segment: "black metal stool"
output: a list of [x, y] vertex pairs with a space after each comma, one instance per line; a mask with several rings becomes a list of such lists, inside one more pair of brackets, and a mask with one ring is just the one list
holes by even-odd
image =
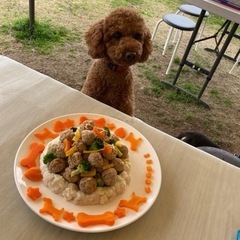
[[[166, 74], [168, 74], [170, 70], [171, 66], [173, 62], [178, 48], [182, 37], [183, 31], [193, 31], [195, 27], [195, 22], [189, 18], [187, 17], [176, 14], [165, 14], [162, 18], [162, 19], [158, 21], [152, 35], [152, 41], [153, 41], [160, 23], [164, 22], [169, 25], [172, 29], [176, 29], [180, 30], [180, 35], [176, 44], [170, 61], [168, 67], [166, 71]], [[172, 31], [169, 31], [164, 47], [163, 52], [162, 54], [164, 55], [169, 41], [171, 37], [172, 33]]]
[[[180, 13], [189, 15], [190, 16], [197, 17], [197, 18], [199, 17], [202, 10], [202, 9], [193, 5], [187, 4], [183, 4], [178, 7], [178, 12], [177, 10], [176, 14], [180, 14]], [[201, 39], [202, 36], [205, 28], [207, 19], [209, 15], [209, 13], [210, 12], [206, 11], [204, 17], [204, 22], [202, 27], [201, 28], [201, 29], [198, 39]], [[195, 50], [196, 50], [198, 46], [198, 41], [195, 45]]]

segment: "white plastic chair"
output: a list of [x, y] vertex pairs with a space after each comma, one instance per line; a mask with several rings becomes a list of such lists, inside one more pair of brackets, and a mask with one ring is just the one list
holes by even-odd
[[229, 72], [229, 74], [233, 74], [232, 73], [234, 69], [240, 62], [240, 54], [239, 54], [237, 59], [235, 63], [233, 65]]

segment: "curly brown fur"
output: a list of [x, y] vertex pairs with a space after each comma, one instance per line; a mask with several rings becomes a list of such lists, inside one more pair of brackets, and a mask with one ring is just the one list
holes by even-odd
[[130, 66], [138, 62], [143, 62], [147, 60], [152, 50], [151, 35], [149, 30], [146, 26], [143, 18], [132, 8], [117, 8], [104, 19], [100, 20], [91, 26], [85, 35], [89, 55], [96, 60], [91, 67], [83, 87], [82, 92], [131, 116], [134, 114], [134, 102], [133, 79]]

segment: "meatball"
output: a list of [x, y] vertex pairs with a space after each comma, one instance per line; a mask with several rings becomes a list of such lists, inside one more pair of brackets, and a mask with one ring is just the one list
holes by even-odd
[[67, 169], [66, 167], [63, 173], [63, 176], [65, 180], [71, 183], [75, 183], [79, 181], [80, 177], [80, 175], [78, 174], [74, 176], [71, 176], [71, 174], [73, 170], [71, 168], [67, 167]]
[[115, 168], [117, 172], [122, 172], [124, 169], [124, 163], [120, 158], [116, 158], [112, 161], [114, 165], [114, 169]]
[[59, 143], [58, 145], [57, 143], [56, 152], [56, 156], [59, 158], [65, 158], [66, 156], [64, 149], [65, 148], [64, 143]]
[[123, 145], [119, 146], [118, 147], [119, 151], [122, 153], [121, 158], [124, 159], [128, 158], [128, 150], [127, 146]]
[[60, 139], [59, 137], [60, 142], [63, 142], [64, 139], [72, 140], [73, 136], [74, 138], [74, 133], [72, 129], [68, 129], [66, 130], [60, 134]]
[[109, 143], [117, 143], [115, 142], [119, 141], [119, 139], [116, 135], [112, 134], [111, 135], [108, 140]]
[[79, 152], [75, 152], [74, 154], [68, 157], [68, 164], [70, 168], [76, 168], [83, 160], [81, 154]]
[[86, 153], [82, 154], [82, 157], [84, 161], [88, 161], [88, 156], [89, 158], [90, 153]]
[[109, 186], [113, 186], [115, 184], [116, 180], [117, 172], [115, 168], [111, 168], [104, 170], [101, 174], [101, 176], [103, 180], [105, 185]]
[[94, 141], [96, 137], [96, 135], [93, 131], [89, 130], [84, 130], [81, 132], [82, 136], [82, 140], [84, 144], [88, 145], [92, 145], [92, 144]]
[[93, 167], [99, 168], [103, 166], [104, 162], [104, 161], [100, 153], [98, 152], [93, 152], [95, 153], [90, 153], [89, 157], [88, 155], [88, 160]]
[[112, 147], [112, 151], [109, 153], [104, 153], [102, 154], [104, 158], [108, 159], [109, 160], [113, 160], [117, 155], [117, 149], [114, 147]]
[[90, 194], [94, 192], [97, 188], [97, 182], [95, 178], [89, 177], [84, 177], [86, 178], [82, 178], [79, 183], [79, 187], [80, 191], [84, 192], [85, 193]]
[[87, 150], [87, 148], [86, 144], [82, 143], [84, 142], [80, 140], [80, 141], [75, 142], [73, 145], [73, 146], [76, 145], [77, 149], [80, 153], [83, 153], [84, 150]]
[[79, 127], [80, 131], [85, 130], [93, 130], [94, 125], [95, 125], [94, 121], [90, 120], [85, 120]]
[[48, 162], [48, 168], [49, 172], [54, 173], [58, 173], [62, 172], [65, 168], [67, 164], [65, 160], [61, 158], [57, 158], [53, 159], [49, 164]]
[[97, 172], [100, 173], [104, 170], [102, 168], [107, 165], [109, 164], [109, 160], [108, 160], [105, 158], [103, 158], [103, 165], [100, 167], [96, 167]]

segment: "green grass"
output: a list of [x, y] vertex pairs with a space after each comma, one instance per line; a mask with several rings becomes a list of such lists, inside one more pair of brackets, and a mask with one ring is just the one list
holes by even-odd
[[[144, 88], [144, 94], [149, 94], [149, 92], [155, 96], [158, 97], [163, 96], [166, 100], [170, 102], [174, 102], [189, 103], [199, 105], [197, 101], [187, 94], [178, 90], [172, 90], [174, 89], [168, 87], [163, 83], [161, 81], [159, 77], [151, 70], [147, 68], [142, 66], [144, 69], [142, 78], [143, 77], [151, 82], [151, 86], [149, 87]], [[200, 86], [196, 85], [191, 82], [187, 81], [181, 84], [182, 88], [191, 93], [194, 95], [198, 94], [201, 88]]]
[[194, 104], [199, 105], [199, 104], [196, 99], [193, 98], [189, 95], [185, 93], [180, 91], [181, 90], [175, 89], [177, 90], [172, 90], [167, 93], [166, 95], [166, 99], [171, 102], [180, 102], [186, 104]]
[[35, 26], [33, 31], [30, 30], [29, 23], [29, 18], [22, 18], [24, 19], [19, 19], [13, 22], [13, 24], [3, 25], [1, 28], [1, 32], [12, 35], [17, 41], [21, 42], [24, 46], [29, 48], [33, 48], [41, 53], [48, 54], [53, 48], [57, 43], [60, 44], [67, 40], [74, 40], [73, 34], [70, 34], [68, 30], [63, 27], [53, 26], [48, 22], [43, 22], [35, 21]]
[[114, 8], [121, 6], [125, 6], [138, 5], [143, 3], [145, 1], [141, 0], [112, 0], [111, 2], [111, 6]]
[[152, 93], [153, 94], [158, 97], [162, 95], [162, 93], [165, 88], [165, 87], [161, 82], [159, 78], [159, 77], [156, 76], [154, 72], [148, 69], [147, 69], [143, 71], [143, 74], [144, 78], [145, 78], [151, 82], [151, 85], [150, 90]]
[[212, 26], [214, 25], [218, 27], [222, 25], [224, 22], [226, 20], [214, 14], [210, 14], [207, 20], [207, 24], [208, 26]]
[[221, 95], [223, 94], [221, 93], [216, 89], [214, 88], [212, 89], [211, 90], [210, 88], [209, 93], [214, 100], [218, 102], [218, 105], [219, 103], [222, 107], [226, 108], [234, 106], [233, 105], [233, 104], [232, 100], [229, 99]]

